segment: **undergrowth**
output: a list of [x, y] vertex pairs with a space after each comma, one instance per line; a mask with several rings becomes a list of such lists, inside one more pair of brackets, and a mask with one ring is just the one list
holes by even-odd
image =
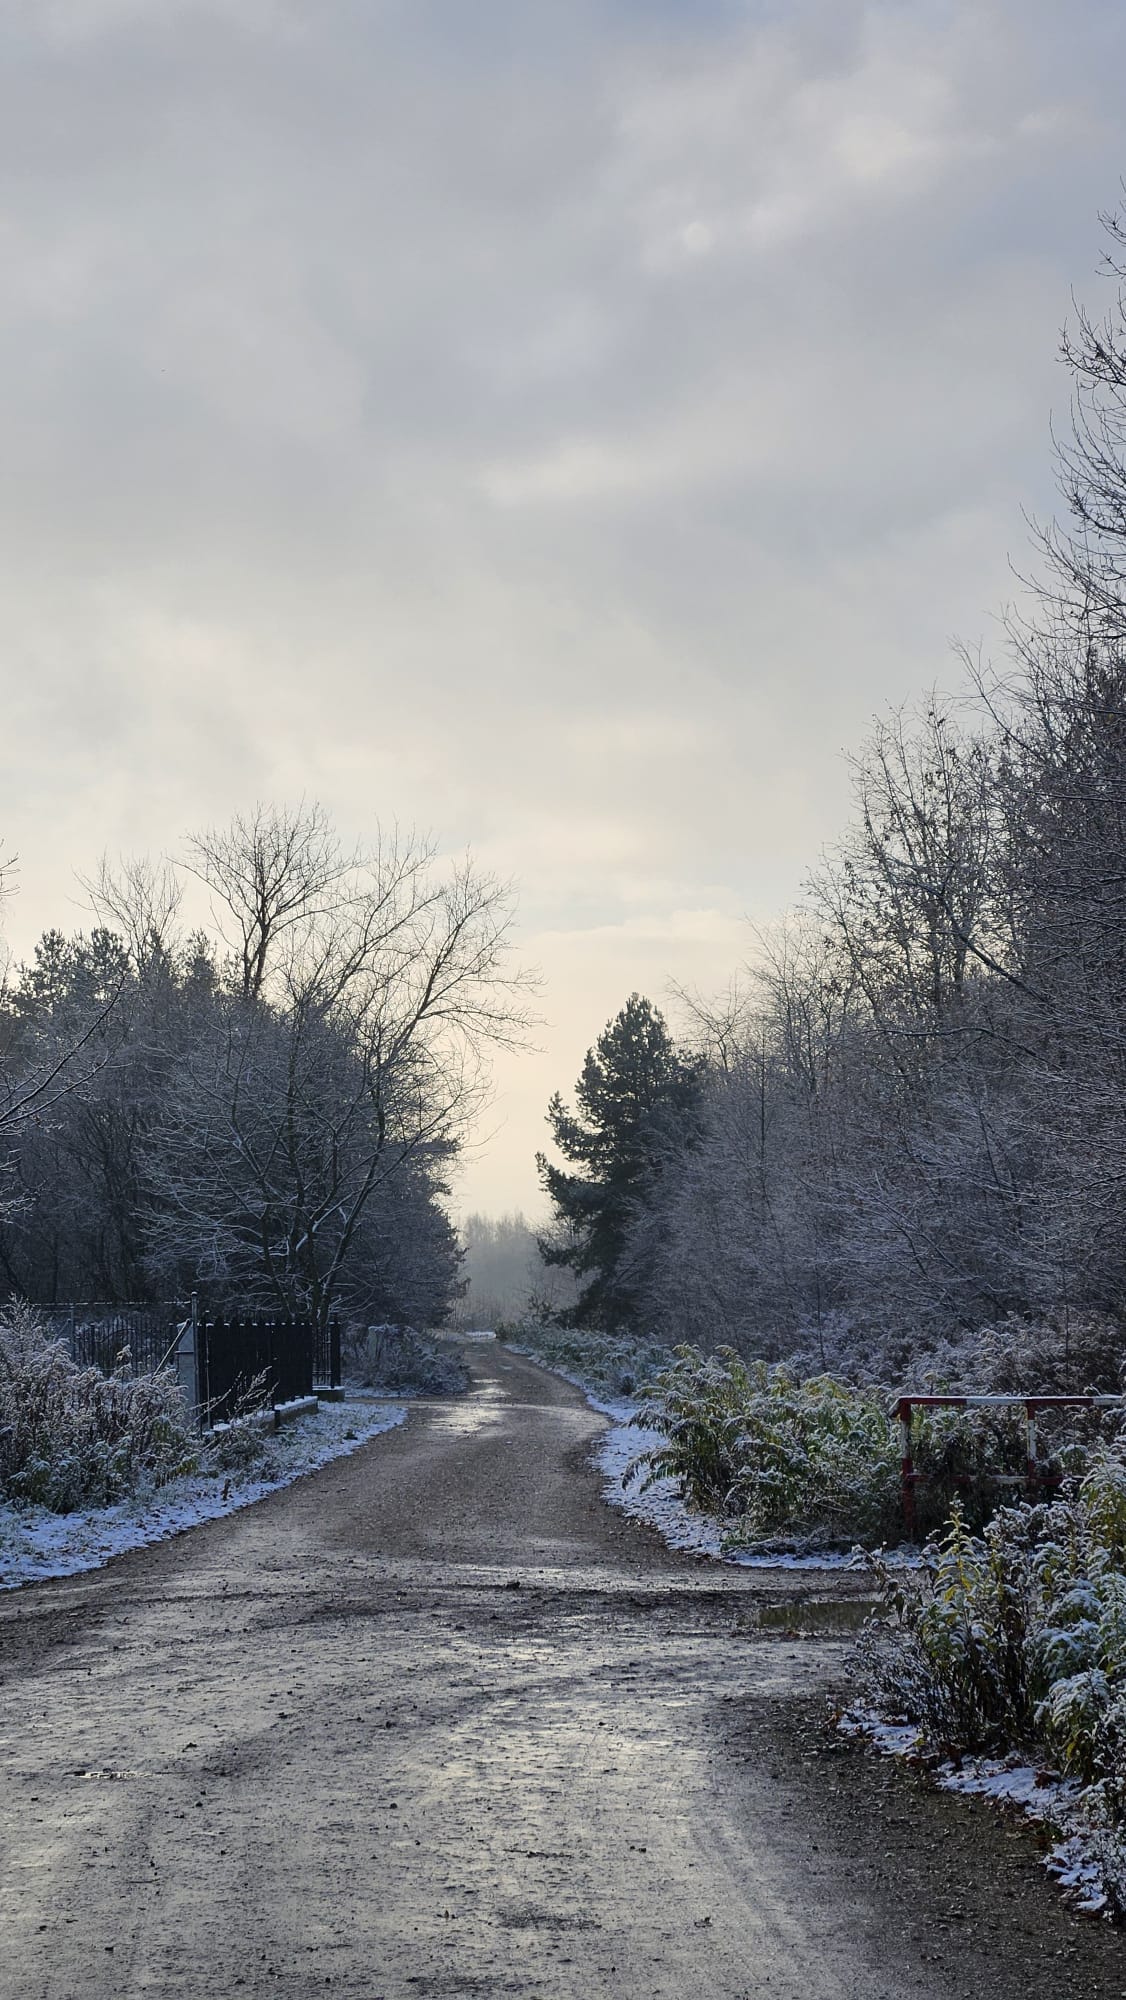
[[133, 1376], [126, 1350], [111, 1375], [75, 1365], [64, 1343], [50, 1338], [33, 1309], [13, 1304], [0, 1315], [0, 1496], [10, 1501], [36, 1503], [61, 1514], [86, 1506], [107, 1506], [145, 1484], [159, 1485], [193, 1467], [198, 1447], [175, 1377], [169, 1372]]
[[459, 1355], [432, 1338], [409, 1328], [389, 1324], [349, 1329], [344, 1343], [348, 1375], [366, 1387], [384, 1389], [395, 1394], [448, 1396], [464, 1393], [470, 1386], [470, 1371]]
[[[781, 1538], [872, 1546], [903, 1538], [900, 1444], [890, 1417], [892, 1397], [888, 1390], [850, 1385], [826, 1374], [802, 1379], [783, 1364], [744, 1360], [728, 1347], [709, 1355], [683, 1346], [656, 1378], [634, 1421], [662, 1441], [639, 1454], [634, 1469], [644, 1488], [660, 1478], [672, 1478], [689, 1505], [722, 1521], [731, 1545]], [[916, 1413], [913, 1436], [917, 1518], [924, 1534], [942, 1525], [956, 1499], [973, 1525], [983, 1525], [1003, 1491], [998, 1479], [1023, 1475], [1026, 1451], [1022, 1412], [1005, 1408], [941, 1408]], [[1044, 1457], [1044, 1473], [1062, 1472], [1064, 1459]]]
[[558, 1326], [552, 1322], [525, 1318], [497, 1325], [497, 1336], [506, 1344], [562, 1374], [595, 1395], [610, 1401], [631, 1398], [645, 1391], [646, 1385], [668, 1365], [672, 1357], [669, 1347], [641, 1337]]
[[882, 1616], [870, 1623], [858, 1649], [861, 1701], [884, 1719], [918, 1725], [929, 1747], [940, 1755], [1026, 1753], [1033, 1761], [1050, 1763], [1083, 1786], [1080, 1807], [1090, 1825], [1111, 1905], [1120, 1917], [1126, 1909], [1126, 1438], [1095, 1446], [1083, 1473], [1051, 1504], [1004, 1507], [977, 1535], [971, 1532], [957, 1507], [944, 1532], [925, 1547], [921, 1568], [911, 1572], [891, 1568], [878, 1556], [871, 1559], [882, 1602]]

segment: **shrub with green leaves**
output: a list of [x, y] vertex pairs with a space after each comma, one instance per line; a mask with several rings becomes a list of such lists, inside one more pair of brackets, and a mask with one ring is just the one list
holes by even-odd
[[[1100, 1835], [1111, 1899], [1126, 1901], [1121, 1829], [1126, 1819], [1126, 1435], [1095, 1447], [1082, 1474], [1053, 1504], [1021, 1505], [1000, 1510], [979, 1535], [971, 1532], [957, 1508], [945, 1532], [925, 1547], [921, 1569], [906, 1573], [873, 1556], [883, 1615], [869, 1626], [859, 1647], [859, 1662], [865, 1701], [886, 1719], [918, 1724], [930, 1745], [942, 1753], [1006, 1754], [1018, 1749], [1082, 1782], [1087, 1813]], [[1122, 1897], [1113, 1885], [1121, 1873]]]
[[[663, 1442], [639, 1454], [636, 1469], [645, 1485], [670, 1476], [689, 1505], [725, 1521], [729, 1541], [748, 1543], [781, 1538], [872, 1546], [903, 1538], [901, 1451], [889, 1390], [847, 1384], [827, 1374], [802, 1379], [783, 1364], [744, 1360], [729, 1347], [708, 1355], [684, 1346], [656, 1378], [635, 1423], [658, 1434]], [[913, 1429], [916, 1516], [923, 1533], [944, 1523], [956, 1498], [974, 1525], [984, 1524], [1003, 1494], [998, 1477], [1023, 1475], [1026, 1448], [1021, 1412], [1003, 1408], [939, 1408], [917, 1412]]]
[[195, 1464], [196, 1444], [188, 1412], [172, 1373], [133, 1376], [126, 1353], [112, 1375], [76, 1366], [63, 1343], [49, 1338], [33, 1309], [14, 1304], [0, 1316], [0, 1492], [7, 1500], [33, 1502], [63, 1514], [85, 1505], [106, 1506], [146, 1484], [159, 1485]]
[[781, 1365], [744, 1361], [729, 1347], [707, 1356], [685, 1346], [657, 1379], [635, 1422], [663, 1440], [640, 1454], [634, 1470], [645, 1488], [659, 1478], [672, 1477], [689, 1505], [726, 1521], [730, 1541], [757, 1541], [772, 1536], [879, 1541], [897, 1530], [900, 1502], [898, 1449], [887, 1415], [887, 1399], [820, 1376], [801, 1383]]

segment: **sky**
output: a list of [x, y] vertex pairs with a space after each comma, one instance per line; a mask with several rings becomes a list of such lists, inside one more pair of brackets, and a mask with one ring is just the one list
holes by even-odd
[[586, 1049], [635, 989], [664, 1004], [670, 982], [719, 991], [846, 822], [848, 762], [874, 714], [957, 679], [951, 640], [1000, 651], [998, 616], [1029, 562], [1027, 518], [1055, 507], [1050, 425], [1066, 430], [1070, 390], [1057, 350], [1075, 298], [1104, 307], [1099, 213], [1121, 200], [1126, 9], [1109, 0], [541, 0], [13, 0], [0, 14], [0, 851], [20, 856], [4, 929], [18, 957], [45, 927], [86, 922], [75, 878], [102, 854], [175, 852], [187, 833], [265, 800], [321, 799], [350, 839], [397, 820], [518, 885], [518, 953], [543, 974], [535, 1048], [497, 1062], [495, 1100], [460, 1175], [460, 1208], [540, 1211], [533, 1160], [551, 1091], [570, 1092]]

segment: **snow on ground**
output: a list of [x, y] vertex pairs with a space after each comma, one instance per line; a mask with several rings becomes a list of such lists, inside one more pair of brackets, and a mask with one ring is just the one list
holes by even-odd
[[[1038, 1826], [1045, 1827], [1056, 1837], [1042, 1864], [1068, 1894], [1073, 1906], [1090, 1914], [1102, 1914], [1109, 1908], [1103, 1873], [1095, 1853], [1089, 1827], [1084, 1821], [1081, 1786], [1077, 1782], [1031, 1767], [1014, 1754], [1005, 1759], [967, 1758], [938, 1764], [930, 1774], [939, 1788], [967, 1796], [984, 1797], [1016, 1809]], [[866, 1739], [883, 1754], [908, 1759], [921, 1759], [926, 1751], [923, 1733], [919, 1726], [887, 1723], [871, 1710], [855, 1709], [846, 1712], [838, 1726], [842, 1734]]]
[[41, 1507], [0, 1504], [0, 1589], [98, 1568], [118, 1554], [163, 1540], [203, 1522], [233, 1513], [405, 1421], [407, 1410], [403, 1403], [362, 1401], [325, 1405], [264, 1440], [264, 1463], [247, 1471], [190, 1474], [106, 1508], [89, 1508], [65, 1515], [54, 1514]]

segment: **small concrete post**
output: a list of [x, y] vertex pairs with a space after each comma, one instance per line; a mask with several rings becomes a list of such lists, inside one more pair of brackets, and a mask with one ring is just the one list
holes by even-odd
[[198, 1383], [197, 1315], [197, 1294], [192, 1292], [189, 1316], [181, 1325], [176, 1352], [176, 1366], [180, 1390], [190, 1408], [196, 1409], [201, 1401]]

